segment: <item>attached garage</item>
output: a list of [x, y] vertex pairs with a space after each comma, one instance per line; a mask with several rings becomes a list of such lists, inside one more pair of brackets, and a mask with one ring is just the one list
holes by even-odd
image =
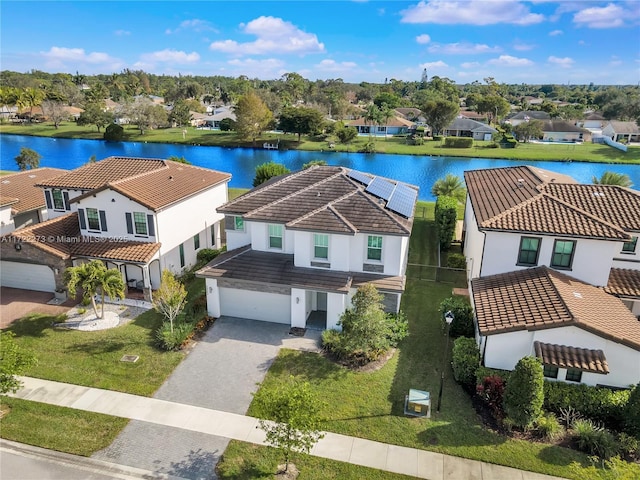
[[51, 268], [47, 266], [29, 263], [5, 261], [0, 261], [0, 282], [2, 286], [30, 290], [49, 292], [55, 292], [56, 288], [54, 273]]
[[291, 306], [290, 295], [244, 290], [220, 287], [219, 290], [221, 314], [223, 315], [286, 324], [291, 324]]

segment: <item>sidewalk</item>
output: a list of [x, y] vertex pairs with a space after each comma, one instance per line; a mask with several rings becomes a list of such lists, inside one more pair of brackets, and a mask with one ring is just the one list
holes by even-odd
[[[110, 415], [188, 430], [262, 445], [266, 442], [264, 432], [258, 428], [258, 419], [252, 417], [146, 397], [20, 376], [23, 386], [13, 397]], [[327, 433], [312, 449], [311, 455], [432, 480], [549, 480], [559, 478], [451, 456], [331, 433]]]

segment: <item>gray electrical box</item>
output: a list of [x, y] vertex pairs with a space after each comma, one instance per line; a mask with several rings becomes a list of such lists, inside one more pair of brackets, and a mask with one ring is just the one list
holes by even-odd
[[409, 394], [405, 396], [405, 404], [404, 411], [405, 415], [430, 418], [431, 410], [430, 393], [428, 392], [414, 389], [410, 389]]

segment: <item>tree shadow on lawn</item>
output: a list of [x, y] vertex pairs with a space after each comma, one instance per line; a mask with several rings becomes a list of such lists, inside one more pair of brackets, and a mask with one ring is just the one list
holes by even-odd
[[117, 341], [101, 338], [97, 338], [93, 340], [81, 343], [77, 342], [69, 346], [65, 349], [68, 353], [77, 352], [81, 352], [93, 355], [98, 355], [111, 353], [120, 351], [124, 351], [127, 346], [132, 344], [129, 342]]
[[548, 445], [540, 450], [537, 457], [544, 462], [549, 464], [561, 466], [567, 466], [574, 462], [578, 463], [583, 467], [588, 467], [591, 463], [587, 455], [572, 449], [556, 445]]
[[429, 426], [417, 434], [417, 438], [422, 445], [429, 446], [464, 447], [498, 445], [506, 442], [507, 438], [501, 435], [488, 431], [477, 425], [462, 425], [452, 422], [448, 422], [437, 425]]
[[350, 372], [347, 368], [337, 364], [325, 357], [321, 354], [313, 352], [307, 352], [285, 349], [281, 349], [276, 360], [270, 365], [269, 370], [280, 379], [284, 375], [301, 376], [306, 379], [311, 383], [320, 380], [328, 379], [337, 381], [345, 377]]
[[16, 321], [8, 328], [8, 331], [12, 331], [18, 337], [24, 336], [37, 337], [44, 337], [44, 331], [52, 328], [53, 324], [62, 321], [66, 318], [62, 315], [56, 317], [48, 315], [36, 313], [32, 313]]

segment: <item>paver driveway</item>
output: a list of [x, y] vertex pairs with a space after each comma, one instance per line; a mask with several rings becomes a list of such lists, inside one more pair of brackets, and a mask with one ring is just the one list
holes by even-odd
[[47, 302], [53, 299], [54, 294], [45, 292], [26, 290], [7, 287], [0, 287], [0, 328], [4, 329], [16, 320], [32, 313], [40, 313], [48, 315], [56, 315], [67, 312], [69, 308], [77, 303], [73, 300], [68, 300], [64, 304], [58, 305], [48, 305]]
[[[290, 337], [288, 325], [225, 317], [216, 320], [214, 325], [155, 394], [153, 398], [241, 414], [245, 414], [258, 384], [262, 380], [281, 347], [285, 347], [311, 350], [316, 348], [316, 339]], [[228, 439], [132, 420], [110, 447], [94, 454], [94, 458], [162, 473], [192, 479], [216, 479], [213, 469], [228, 444]]]

